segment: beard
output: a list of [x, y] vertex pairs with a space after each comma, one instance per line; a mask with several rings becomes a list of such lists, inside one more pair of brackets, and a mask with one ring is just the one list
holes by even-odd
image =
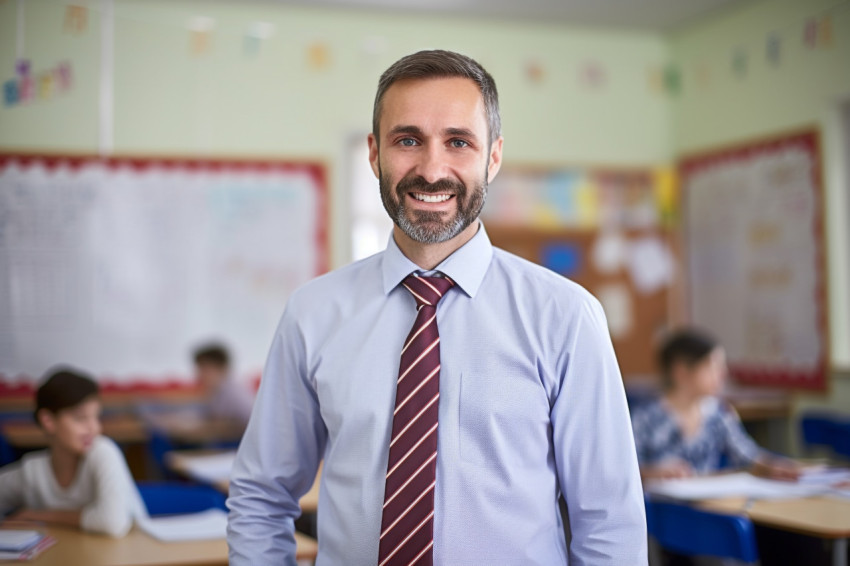
[[[434, 244], [448, 241], [459, 234], [477, 219], [485, 203], [488, 188], [486, 168], [485, 174], [470, 191], [464, 183], [447, 179], [442, 179], [430, 184], [423, 177], [416, 175], [409, 175], [400, 180], [393, 191], [389, 177], [380, 169], [379, 182], [381, 197], [385, 209], [392, 221], [411, 239], [421, 244]], [[406, 197], [409, 192], [414, 192], [426, 194], [447, 193], [454, 195], [457, 209], [454, 217], [446, 218], [446, 213], [415, 210], [408, 210], [405, 206]]]

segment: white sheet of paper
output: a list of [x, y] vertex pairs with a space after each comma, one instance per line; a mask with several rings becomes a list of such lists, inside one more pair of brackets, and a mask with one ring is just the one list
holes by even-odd
[[214, 483], [221, 480], [229, 479], [236, 454], [235, 450], [222, 453], [199, 456], [195, 456], [187, 459], [187, 474], [193, 478], [206, 483]]
[[831, 492], [831, 487], [823, 485], [771, 480], [756, 477], [746, 472], [738, 473], [682, 479], [653, 481], [647, 485], [647, 491], [652, 494], [684, 500], [694, 500], [733, 497], [749, 497], [759, 499], [778, 499], [804, 497]]
[[218, 539], [226, 537], [227, 515], [222, 509], [209, 509], [208, 510], [196, 513], [161, 517], [146, 517], [137, 520], [138, 526], [149, 535], [161, 541], [169, 542], [180, 541]]

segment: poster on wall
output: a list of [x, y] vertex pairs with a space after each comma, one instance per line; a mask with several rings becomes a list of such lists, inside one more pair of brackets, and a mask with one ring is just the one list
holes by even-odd
[[681, 165], [691, 311], [692, 321], [717, 336], [726, 349], [732, 375], [742, 383], [806, 389], [825, 389], [829, 364], [823, 207], [818, 133], [806, 132], [776, 139], [688, 158]]
[[0, 155], [0, 382], [33, 381], [55, 364], [72, 364], [104, 379], [151, 382], [186, 379], [189, 373], [191, 348], [207, 339], [221, 340], [231, 347], [241, 371], [259, 373], [287, 297], [298, 286], [328, 269], [326, 186], [323, 166], [307, 163], [118, 158], [112, 159]]

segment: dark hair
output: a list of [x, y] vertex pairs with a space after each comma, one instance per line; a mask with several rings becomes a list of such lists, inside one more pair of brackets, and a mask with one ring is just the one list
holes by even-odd
[[212, 343], [201, 346], [194, 351], [194, 361], [196, 365], [207, 364], [211, 364], [222, 368], [229, 366], [229, 355], [227, 350], [222, 344]]
[[37, 415], [40, 410], [45, 409], [55, 414], [62, 410], [76, 406], [91, 397], [99, 394], [99, 386], [92, 378], [85, 374], [70, 368], [58, 368], [49, 372], [49, 376], [36, 391], [35, 406], [34, 414], [38, 423]]
[[373, 135], [379, 140], [379, 125], [382, 101], [386, 92], [392, 84], [400, 80], [458, 77], [470, 79], [477, 84], [484, 100], [486, 117], [488, 122], [489, 140], [490, 145], [501, 135], [501, 128], [498, 95], [495, 83], [492, 77], [481, 65], [471, 58], [454, 52], [442, 50], [429, 50], [415, 53], [399, 59], [383, 73], [379, 81], [373, 111]]
[[672, 384], [671, 370], [675, 363], [681, 362], [691, 367], [701, 362], [720, 346], [717, 340], [702, 330], [691, 328], [685, 328], [676, 331], [668, 336], [658, 353], [658, 362], [664, 386], [669, 388]]

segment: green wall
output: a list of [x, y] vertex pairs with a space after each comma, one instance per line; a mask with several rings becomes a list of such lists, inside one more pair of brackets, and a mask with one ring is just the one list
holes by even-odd
[[[669, 38], [672, 57], [682, 74], [683, 88], [672, 104], [673, 144], [677, 155], [815, 126], [821, 133], [826, 210], [828, 289], [832, 361], [839, 368], [850, 368], [850, 277], [847, 270], [850, 257], [850, 235], [847, 230], [849, 206], [847, 194], [850, 189], [850, 147], [846, 138], [850, 132], [842, 131], [841, 105], [850, 108], [850, 2], [834, 0], [763, 0], [748, 3], [672, 33]], [[795, 410], [817, 406], [828, 406], [847, 411], [850, 406], [850, 374], [844, 369], [834, 374], [828, 395], [797, 395]], [[815, 21], [819, 29], [824, 17], [829, 21], [829, 41], [816, 41], [812, 48], [803, 40], [806, 22]], [[767, 36], [772, 33], [779, 34], [781, 56], [777, 65], [767, 58]], [[735, 50], [747, 52], [747, 72], [740, 77], [732, 70]]]

